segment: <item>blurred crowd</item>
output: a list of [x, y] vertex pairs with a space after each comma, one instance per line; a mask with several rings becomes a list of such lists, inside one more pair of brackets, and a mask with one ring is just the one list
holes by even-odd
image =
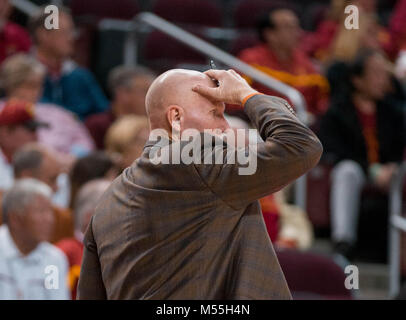
[[[47, 15], [42, 11], [32, 17], [25, 28], [9, 20], [12, 8], [9, 0], [0, 0], [0, 212], [0, 299], [75, 299], [83, 248], [83, 235], [99, 199], [110, 183], [141, 154], [150, 132], [144, 105], [146, 93], [157, 72], [145, 66], [117, 66], [111, 70], [106, 80], [108, 92], [104, 91], [90, 70], [71, 60], [75, 50], [75, 23], [69, 9], [60, 7], [59, 30], [48, 30], [43, 26]], [[387, 27], [378, 23], [375, 0], [331, 0], [330, 8], [313, 32], [302, 32], [298, 14], [288, 6], [276, 6], [258, 19], [257, 30], [260, 43], [237, 53], [241, 60], [300, 91], [306, 100], [309, 124], [323, 142], [324, 154], [320, 164], [331, 168], [329, 202], [331, 241], [334, 252], [350, 260], [354, 258], [364, 189], [371, 188], [387, 197], [391, 180], [404, 158], [405, 143], [406, 81], [406, 0], [398, 0]], [[270, 237], [277, 248], [309, 249], [314, 239], [314, 227], [306, 212], [291, 202], [291, 186], [260, 200], [265, 223]], [[43, 286], [44, 269], [49, 265], [59, 266], [59, 290], [45, 290]], [[346, 30], [344, 9], [349, 3], [359, 8], [359, 29]], [[250, 125], [235, 106], [227, 106], [229, 123], [236, 128], [249, 128]], [[266, 94], [279, 95], [247, 77], [245, 78], [253, 87]]]

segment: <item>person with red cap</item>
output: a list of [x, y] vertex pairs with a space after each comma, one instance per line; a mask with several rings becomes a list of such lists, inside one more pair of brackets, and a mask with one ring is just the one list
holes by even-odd
[[[41, 181], [51, 188], [53, 193], [51, 197], [55, 223], [52, 234], [47, 240], [54, 243], [62, 239], [73, 235], [73, 229], [71, 213], [60, 201], [61, 196], [69, 198], [70, 194], [69, 191], [70, 187], [69, 183], [61, 182], [61, 176], [65, 175], [62, 170], [63, 165], [58, 154], [55, 150], [44, 145], [37, 144], [32, 142], [37, 141], [37, 129], [42, 128], [48, 128], [49, 124], [39, 120], [34, 114], [34, 104], [26, 102], [22, 100], [11, 99], [6, 102], [4, 106], [0, 111], [0, 203], [2, 202], [1, 195], [6, 192], [14, 186], [16, 181], [26, 178], [30, 178]], [[0, 216], [0, 226], [3, 220]]]
[[20, 100], [9, 100], [0, 112], [0, 190], [5, 190], [11, 187], [13, 180], [13, 170], [11, 164], [12, 158], [15, 152], [24, 145], [28, 143], [37, 141], [37, 137], [36, 132], [39, 127], [48, 127], [48, 124], [37, 120], [34, 114], [34, 105]]

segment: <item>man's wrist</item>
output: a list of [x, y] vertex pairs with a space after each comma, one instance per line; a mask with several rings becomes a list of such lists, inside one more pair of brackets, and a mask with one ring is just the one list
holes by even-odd
[[249, 89], [251, 90], [244, 91], [241, 95], [240, 102], [241, 106], [243, 106], [244, 108], [245, 103], [252, 97], [256, 95], [261, 95], [263, 94], [253, 89]]

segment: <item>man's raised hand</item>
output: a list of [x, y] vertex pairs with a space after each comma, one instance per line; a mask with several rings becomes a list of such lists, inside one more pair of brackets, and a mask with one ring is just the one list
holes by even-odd
[[200, 84], [193, 87], [192, 90], [202, 95], [211, 100], [216, 101], [225, 102], [223, 103], [242, 105], [244, 98], [253, 93], [257, 93], [257, 91], [250, 87], [246, 81], [236, 72], [231, 69], [227, 71], [223, 70], [209, 70], [204, 73], [209, 77], [218, 81], [219, 85], [218, 87], [212, 87], [201, 85]]

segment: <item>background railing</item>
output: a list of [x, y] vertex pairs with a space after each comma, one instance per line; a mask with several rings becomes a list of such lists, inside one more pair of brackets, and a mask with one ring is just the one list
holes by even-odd
[[[399, 293], [401, 280], [401, 234], [406, 232], [406, 218], [402, 216], [402, 209], [403, 203], [402, 199], [404, 182], [406, 177], [406, 164], [405, 162], [392, 182], [389, 203], [389, 249], [388, 247], [389, 255], [389, 293], [390, 297], [394, 297]], [[402, 249], [406, 251], [406, 248]]]
[[11, 4], [19, 10], [29, 16], [31, 16], [36, 13], [39, 8], [37, 5], [29, 1], [25, 0], [11, 0]]

